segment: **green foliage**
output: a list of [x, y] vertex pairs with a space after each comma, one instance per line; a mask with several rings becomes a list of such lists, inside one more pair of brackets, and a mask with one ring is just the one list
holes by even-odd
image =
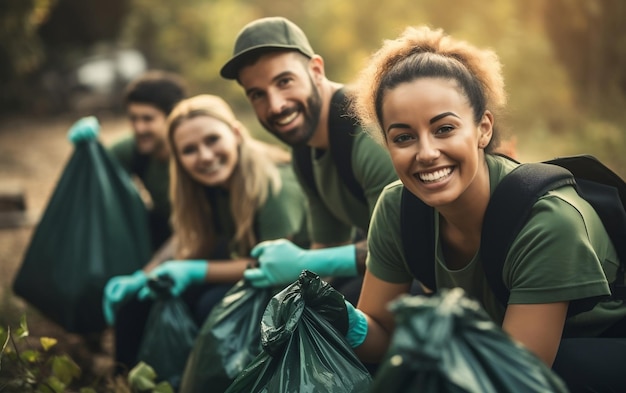
[[165, 382], [156, 383], [155, 381], [157, 376], [153, 368], [144, 362], [140, 362], [129, 372], [128, 379], [129, 384], [131, 387], [133, 392], [148, 393], [174, 393], [173, 389], [169, 383]]
[[155, 382], [157, 377], [153, 368], [142, 362], [137, 365], [125, 376], [121, 375], [97, 380], [89, 386], [80, 386], [82, 371], [79, 365], [66, 354], [58, 353], [57, 348], [58, 340], [50, 337], [31, 338], [25, 315], [20, 318], [19, 324], [13, 328], [0, 326], [0, 393], [59, 393], [71, 391], [82, 393], [112, 392], [119, 393], [175, 393], [169, 382]]
[[[25, 316], [22, 316], [18, 325], [15, 329], [0, 327], [0, 340], [3, 344], [0, 354], [0, 391], [7, 392], [21, 392], [54, 393], [65, 392], [69, 386], [81, 376], [81, 369], [71, 358], [63, 354], [55, 354], [52, 350], [56, 344], [55, 338], [41, 337], [37, 345], [28, 341], [29, 332]], [[96, 392], [91, 388], [82, 388], [81, 393]]]
[[[0, 81], [4, 79], [10, 80], [10, 76], [26, 74], [39, 67], [44, 59], [44, 54], [42, 50], [40, 39], [37, 34], [37, 28], [44, 22], [55, 2], [54, 0], [2, 0], [0, 6]], [[6, 56], [7, 62], [3, 62], [2, 55]]]

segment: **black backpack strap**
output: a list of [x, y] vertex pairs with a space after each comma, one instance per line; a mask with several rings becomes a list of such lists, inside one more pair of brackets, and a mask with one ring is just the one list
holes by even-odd
[[408, 266], [414, 278], [430, 289], [436, 292], [435, 263], [435, 252], [434, 209], [424, 203], [403, 186], [401, 201], [401, 210], [400, 214], [401, 224], [401, 237], [403, 248], [404, 256]]
[[483, 265], [487, 280], [497, 299], [506, 307], [508, 303], [509, 291], [504, 284], [502, 277], [503, 267], [506, 256], [511, 245], [519, 232], [528, 219], [531, 210], [538, 198], [544, 195], [549, 191], [565, 185], [575, 185], [575, 181], [571, 172], [559, 166], [541, 163], [531, 163], [520, 165], [503, 178], [494, 191], [490, 199], [484, 218], [481, 236], [481, 254]]
[[340, 177], [355, 198], [365, 204], [367, 204], [363, 189], [354, 176], [352, 165], [352, 149], [354, 140], [357, 130], [357, 125], [354, 119], [347, 115], [348, 100], [346, 96], [343, 88], [336, 90], [332, 97], [329, 112], [328, 129], [329, 131], [330, 153], [339, 173]]
[[[329, 132], [329, 149], [331, 157], [337, 169], [339, 176], [354, 197], [366, 205], [367, 202], [363, 189], [354, 176], [352, 165], [352, 150], [354, 138], [356, 132], [356, 123], [346, 114], [347, 110], [348, 100], [343, 89], [339, 89], [332, 96], [329, 112], [328, 128]], [[300, 175], [301, 181], [305, 185], [311, 190], [319, 195], [314, 179], [311, 152], [311, 147], [304, 145], [294, 147], [292, 151], [293, 157], [293, 163]]]
[[314, 179], [311, 155], [311, 149], [306, 144], [292, 147], [292, 158], [294, 167], [299, 174], [298, 178], [301, 184], [309, 188], [314, 193], [318, 194], [317, 188]]
[[579, 195], [589, 202], [601, 219], [616, 251], [620, 262], [616, 280], [610, 285], [613, 298], [626, 300], [626, 286], [624, 282], [624, 277], [626, 270], [626, 212], [624, 206], [626, 206], [626, 183], [616, 174], [593, 156], [585, 155], [572, 156], [556, 158], [547, 162], [564, 167], [576, 175], [577, 189]]
[[578, 193], [590, 203], [601, 219], [609, 236], [618, 256], [620, 263], [618, 270], [616, 280], [610, 286], [613, 298], [626, 300], [626, 288], [624, 280], [626, 261], [626, 214], [624, 207], [621, 203], [617, 190], [613, 187], [584, 179], [577, 179], [578, 188]]

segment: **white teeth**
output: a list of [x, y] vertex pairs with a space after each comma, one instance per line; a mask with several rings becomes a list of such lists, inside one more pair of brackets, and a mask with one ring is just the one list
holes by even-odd
[[419, 177], [421, 181], [428, 182], [435, 182], [440, 180], [446, 177], [452, 172], [452, 168], [448, 167], [448, 168], [441, 169], [434, 172], [426, 173], [419, 173]]
[[222, 164], [220, 163], [206, 167], [200, 168], [200, 171], [204, 173], [212, 173], [217, 171], [221, 168]]
[[275, 122], [279, 125], [286, 125], [288, 124], [296, 118], [298, 114], [298, 112], [296, 111], [285, 117]]

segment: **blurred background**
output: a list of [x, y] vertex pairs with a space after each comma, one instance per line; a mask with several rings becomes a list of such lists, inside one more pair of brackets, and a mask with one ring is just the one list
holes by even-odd
[[626, 3], [622, 0], [438, 0], [361, 0], [357, 1], [299, 0], [2, 0], [0, 4], [0, 119], [22, 115], [34, 119], [44, 119], [60, 115], [81, 116], [89, 114], [123, 116], [120, 91], [129, 80], [145, 69], [158, 68], [178, 72], [186, 78], [193, 92], [219, 94], [231, 103], [254, 133], [259, 128], [238, 85], [221, 79], [217, 71], [230, 56], [235, 35], [244, 24], [258, 17], [280, 15], [290, 18], [304, 29], [316, 51], [325, 58], [327, 75], [334, 81], [349, 82], [384, 38], [394, 38], [408, 25], [426, 24], [443, 29], [455, 36], [497, 51], [503, 64], [509, 99], [507, 119], [498, 119], [522, 160], [537, 160], [565, 154], [588, 153], [596, 155], [622, 175], [626, 175], [626, 155], [622, 154], [625, 144], [626, 104]]
[[105, 145], [130, 129], [122, 108], [122, 90], [130, 80], [146, 69], [163, 69], [181, 74], [188, 82], [191, 94], [208, 93], [221, 95], [233, 106], [240, 119], [260, 139], [273, 140], [269, 134], [261, 130], [239, 85], [221, 78], [218, 71], [231, 54], [235, 36], [244, 25], [257, 17], [282, 15], [301, 25], [315, 50], [324, 58], [329, 79], [348, 84], [384, 39], [395, 38], [406, 26], [425, 24], [441, 28], [456, 37], [496, 50], [503, 64], [509, 99], [507, 117], [496, 119], [511, 151], [520, 161], [535, 161], [568, 154], [593, 154], [622, 176], [626, 177], [626, 27], [626, 0], [613, 0], [279, 0], [0, 0], [0, 326], [14, 325], [26, 311], [31, 335], [59, 338], [59, 351], [67, 351], [82, 369], [86, 383], [108, 377], [112, 369], [112, 343], [106, 335], [100, 348], [89, 347], [82, 338], [63, 331], [11, 293], [11, 285], [38, 221], [74, 148], [66, 139], [67, 129], [81, 116], [96, 115], [102, 126], [100, 139]]

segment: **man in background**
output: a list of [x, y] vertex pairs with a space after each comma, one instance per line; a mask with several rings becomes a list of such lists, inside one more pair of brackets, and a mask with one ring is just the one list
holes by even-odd
[[305, 250], [284, 239], [262, 243], [252, 250], [252, 256], [258, 259], [259, 268], [249, 269], [243, 274], [254, 286], [261, 287], [287, 284], [296, 280], [303, 269], [308, 269], [325, 278], [352, 303], [356, 304], [360, 291], [367, 252], [366, 237], [370, 218], [379, 195], [384, 187], [398, 178], [387, 152], [347, 117], [347, 90], [343, 84], [326, 79], [323, 59], [313, 51], [303, 31], [291, 21], [281, 17], [270, 17], [256, 20], [243, 27], [236, 38], [232, 57], [221, 69], [221, 77], [237, 81], [242, 87], [261, 125], [268, 131], [292, 147], [296, 174], [306, 193], [309, 203], [311, 249]]
[[124, 103], [132, 131], [115, 142], [107, 149], [129, 174], [139, 180], [148, 195], [149, 223], [153, 251], [159, 249], [172, 236], [169, 221], [171, 209], [169, 199], [169, 161], [170, 153], [167, 141], [167, 117], [176, 104], [187, 96], [185, 83], [179, 75], [163, 71], [148, 71], [129, 83], [124, 93]]

